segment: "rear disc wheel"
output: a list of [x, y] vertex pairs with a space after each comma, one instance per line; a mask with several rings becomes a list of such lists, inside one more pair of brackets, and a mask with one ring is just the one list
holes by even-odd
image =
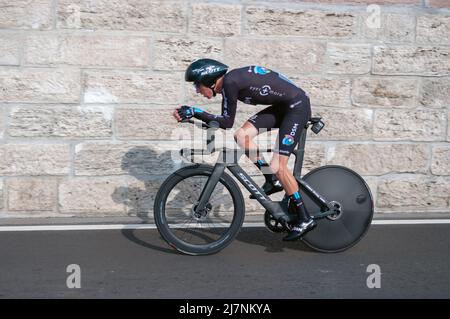
[[[308, 246], [315, 250], [323, 252], [338, 252], [343, 251], [353, 246], [365, 235], [369, 228], [373, 217], [373, 213], [374, 209], [372, 196], [369, 188], [364, 180], [360, 175], [348, 168], [336, 165], [328, 165], [313, 170], [304, 176], [303, 180], [307, 182], [313, 189], [326, 198], [334, 209], [336, 213], [325, 218], [318, 219], [316, 229], [306, 234], [302, 239]], [[306, 209], [312, 215], [320, 211], [320, 207], [316, 204], [306, 192], [301, 189], [300, 192], [303, 198]]]

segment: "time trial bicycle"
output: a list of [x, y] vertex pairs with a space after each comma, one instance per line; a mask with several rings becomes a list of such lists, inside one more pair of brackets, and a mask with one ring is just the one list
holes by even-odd
[[[245, 152], [239, 149], [215, 148], [215, 133], [219, 124], [213, 121], [208, 123], [189, 121], [207, 130], [207, 149], [181, 149], [180, 155], [192, 160], [194, 155], [203, 155], [218, 152], [219, 156], [215, 165], [199, 163], [183, 167], [172, 174], [163, 182], [156, 195], [154, 203], [154, 217], [159, 233], [169, 245], [180, 252], [191, 255], [206, 255], [216, 253], [228, 246], [237, 235], [243, 224], [245, 213], [245, 204], [243, 195], [236, 181], [240, 182], [265, 209], [264, 220], [266, 227], [273, 232], [288, 232], [292, 226], [298, 223], [298, 216], [290, 211], [287, 195], [280, 201], [273, 201], [238, 164], [238, 160]], [[324, 126], [323, 121], [318, 117], [310, 119], [306, 125], [294, 154], [296, 158], [293, 172], [299, 186], [299, 191], [304, 201], [305, 208], [317, 223], [317, 227], [300, 239], [312, 249], [322, 252], [340, 252], [352, 247], [365, 235], [371, 225], [374, 209], [373, 199], [369, 187], [361, 176], [349, 168], [337, 165], [327, 165], [315, 168], [301, 178], [307, 131], [309, 126], [316, 135]], [[232, 178], [224, 169], [229, 170], [236, 179]]]

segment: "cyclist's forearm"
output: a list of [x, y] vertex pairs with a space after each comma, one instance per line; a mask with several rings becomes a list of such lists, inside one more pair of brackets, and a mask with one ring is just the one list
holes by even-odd
[[204, 122], [208, 122], [214, 119], [214, 115], [207, 112], [199, 108], [195, 107], [194, 108], [194, 117], [203, 121]]
[[233, 121], [228, 117], [221, 115], [215, 115], [207, 112], [198, 108], [194, 108], [194, 117], [203, 121], [207, 123], [211, 121], [216, 121], [219, 123], [220, 127], [224, 129], [227, 128], [231, 128], [233, 124]]

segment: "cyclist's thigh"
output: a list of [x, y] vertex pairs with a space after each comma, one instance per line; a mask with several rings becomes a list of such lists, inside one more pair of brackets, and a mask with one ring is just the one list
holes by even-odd
[[282, 120], [282, 115], [278, 107], [273, 105], [262, 110], [254, 115], [250, 117], [246, 123], [251, 123], [259, 132], [266, 130], [270, 130], [274, 128], [279, 128]]
[[308, 97], [303, 95], [300, 98], [289, 105], [282, 106], [283, 112], [284, 112], [278, 135], [276, 151], [280, 154], [289, 156], [293, 151], [297, 144], [301, 136], [301, 134], [304, 128], [311, 116], [311, 111]]

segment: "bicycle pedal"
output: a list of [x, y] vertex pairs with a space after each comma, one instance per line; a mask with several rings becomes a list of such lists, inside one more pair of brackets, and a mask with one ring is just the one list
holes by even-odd
[[291, 231], [292, 229], [292, 228], [291, 224], [287, 222], [284, 218], [283, 219], [282, 217], [277, 220], [283, 227], [286, 231]]

